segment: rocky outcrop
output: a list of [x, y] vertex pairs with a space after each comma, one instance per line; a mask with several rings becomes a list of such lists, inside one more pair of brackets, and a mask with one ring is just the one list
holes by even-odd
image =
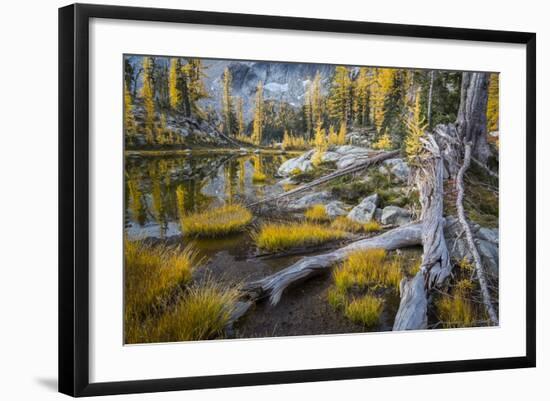
[[384, 173], [388, 171], [400, 181], [405, 183], [408, 179], [410, 171], [408, 164], [404, 160], [400, 158], [391, 159], [385, 160], [379, 168], [380, 172], [384, 172]]
[[[470, 225], [475, 242], [483, 264], [487, 269], [487, 273], [497, 278], [499, 270], [499, 234], [498, 229], [485, 228], [471, 222]], [[464, 259], [471, 263], [473, 262], [473, 257], [470, 251], [461, 226], [457, 218], [453, 217], [446, 217], [445, 237], [448, 238], [447, 246], [453, 257], [457, 261]]]
[[380, 222], [384, 225], [397, 225], [399, 226], [411, 222], [411, 215], [409, 211], [405, 209], [395, 206], [388, 206], [383, 209], [380, 219]]
[[[193, 117], [187, 117], [180, 115], [172, 115], [168, 113], [165, 114], [166, 122], [165, 130], [172, 135], [176, 144], [183, 144], [187, 146], [199, 145], [221, 147], [237, 147], [241, 145], [231, 138], [229, 138], [222, 133], [212, 124], [205, 120], [198, 119]], [[142, 105], [136, 105], [134, 112], [136, 122], [139, 127], [143, 127], [144, 121], [144, 111]], [[138, 146], [143, 146], [147, 144], [145, 136], [142, 132], [138, 132], [135, 137], [133, 145]], [[161, 120], [159, 112], [157, 113], [157, 120]]]
[[329, 192], [324, 191], [322, 192], [317, 192], [305, 195], [295, 200], [290, 201], [287, 205], [287, 208], [291, 210], [301, 210], [306, 209], [314, 205], [319, 204], [326, 204], [332, 200], [332, 198]]
[[[373, 154], [371, 149], [350, 145], [344, 145], [332, 148], [324, 154], [322, 160], [326, 162], [334, 162], [339, 170], [367, 160]], [[316, 150], [310, 150], [295, 158], [289, 159], [280, 166], [278, 170], [278, 176], [287, 177], [297, 172], [305, 172], [314, 168], [311, 160]]]
[[379, 198], [378, 194], [373, 194], [363, 199], [357, 206], [353, 208], [347, 216], [351, 220], [363, 224], [368, 222], [372, 220], [375, 215], [377, 207], [379, 203]]
[[325, 209], [326, 212], [329, 218], [335, 218], [341, 216], [347, 215], [348, 213], [345, 209], [345, 205], [343, 202], [339, 201], [333, 201], [326, 204]]
[[292, 158], [288, 160], [281, 164], [277, 172], [278, 176], [287, 177], [293, 174], [298, 171], [301, 172], [305, 172], [313, 169], [313, 165], [311, 161], [311, 158], [314, 152], [315, 151], [311, 150], [306, 152], [300, 156], [296, 158]]

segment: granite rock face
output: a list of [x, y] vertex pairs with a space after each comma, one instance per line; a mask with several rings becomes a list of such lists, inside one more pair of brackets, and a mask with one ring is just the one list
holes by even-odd
[[375, 193], [363, 199], [358, 205], [353, 208], [347, 216], [351, 220], [363, 224], [369, 222], [374, 218], [379, 201], [379, 196]]

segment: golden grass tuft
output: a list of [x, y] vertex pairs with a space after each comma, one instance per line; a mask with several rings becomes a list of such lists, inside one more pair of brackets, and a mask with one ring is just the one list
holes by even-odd
[[375, 221], [371, 221], [367, 223], [363, 224], [357, 222], [350, 219], [345, 216], [339, 216], [332, 221], [331, 226], [336, 229], [354, 233], [367, 233], [376, 232], [381, 230], [380, 224]]
[[221, 207], [183, 216], [180, 220], [184, 235], [202, 237], [217, 237], [233, 233], [240, 231], [252, 221], [252, 214], [246, 207], [236, 204], [229, 204]]
[[196, 252], [192, 246], [188, 246], [182, 251], [176, 248], [169, 248], [162, 246], [153, 247], [142, 242], [125, 240], [124, 246], [125, 266], [125, 309], [131, 313], [140, 314], [172, 293], [175, 288], [188, 283], [191, 279], [192, 273], [198, 261]]
[[383, 301], [376, 297], [370, 295], [366, 295], [362, 297], [352, 300], [345, 308], [345, 316], [352, 321], [368, 328], [375, 326], [379, 321], [383, 307]]
[[363, 224], [363, 230], [368, 233], [377, 232], [381, 230], [381, 227], [379, 223], [375, 221], [372, 220], [368, 222]]
[[126, 333], [126, 343], [145, 343], [204, 340], [216, 338], [223, 336], [224, 330], [229, 321], [238, 298], [238, 293], [236, 289], [225, 289], [211, 281], [190, 288], [182, 295], [178, 302], [173, 308], [162, 314], [146, 320], [142, 325]]
[[326, 211], [325, 205], [321, 204], [317, 204], [310, 207], [310, 208], [305, 211], [304, 215], [307, 220], [314, 222], [325, 222], [330, 220], [330, 219]]
[[464, 278], [456, 283], [451, 294], [443, 294], [435, 303], [437, 314], [444, 327], [448, 328], [467, 327], [471, 327], [476, 325], [476, 318], [477, 312], [471, 300], [472, 292], [474, 287], [472, 281]]
[[337, 309], [342, 308], [344, 308], [347, 304], [347, 300], [346, 293], [342, 291], [337, 288], [330, 288], [328, 291], [327, 295], [328, 301], [330, 305]]
[[292, 223], [288, 224], [274, 223], [269, 223], [262, 226], [259, 231], [253, 235], [257, 246], [262, 249], [274, 252], [302, 246], [315, 246], [333, 240], [341, 239], [345, 237], [346, 233], [340, 230], [328, 227], [316, 223], [305, 222], [301, 223]]
[[145, 244], [141, 241], [133, 241], [125, 240], [124, 246], [125, 272], [125, 290], [124, 294], [125, 302], [124, 308], [125, 320], [125, 327], [131, 331], [137, 327], [145, 316], [163, 308], [169, 300], [181, 287], [190, 281], [194, 269], [198, 264], [197, 254], [193, 247], [189, 246], [182, 250], [160, 246], [153, 247]]
[[403, 276], [403, 272], [401, 268], [401, 260], [398, 258], [388, 258], [385, 250], [381, 249], [370, 249], [351, 252], [341, 266], [334, 271], [333, 276], [335, 287], [340, 291], [345, 292], [355, 286], [362, 288], [382, 286], [399, 289], [399, 285]]

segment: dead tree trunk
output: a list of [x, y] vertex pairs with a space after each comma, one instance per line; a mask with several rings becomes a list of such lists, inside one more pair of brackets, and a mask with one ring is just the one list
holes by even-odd
[[488, 95], [489, 74], [485, 73], [476, 73], [466, 72], [462, 74], [461, 99], [456, 124], [461, 144], [468, 142], [472, 142], [472, 156], [483, 164], [487, 164], [487, 160], [490, 155], [490, 151], [487, 140], [487, 120], [486, 115]]
[[419, 161], [415, 171], [415, 179], [419, 192], [422, 209], [421, 215], [422, 223], [422, 234], [423, 254], [421, 268], [415, 277], [408, 281], [404, 279], [401, 284], [401, 300], [398, 312], [395, 319], [393, 330], [406, 330], [423, 329], [427, 327], [427, 317], [428, 295], [431, 288], [441, 286], [449, 276], [452, 268], [444, 234], [445, 220], [443, 216], [443, 163], [438, 145], [432, 136], [428, 134], [428, 140], [424, 142], [427, 153]]
[[490, 320], [493, 325], [498, 325], [498, 317], [492, 304], [490, 294], [488, 288], [485, 269], [481, 261], [481, 258], [474, 241], [471, 229], [466, 219], [463, 203], [464, 191], [464, 175], [469, 167], [471, 158], [471, 143], [465, 143], [464, 162], [457, 175], [456, 184], [458, 193], [456, 203], [458, 218], [465, 233], [468, 245], [473, 257], [476, 274], [480, 287], [483, 303], [484, 305]]

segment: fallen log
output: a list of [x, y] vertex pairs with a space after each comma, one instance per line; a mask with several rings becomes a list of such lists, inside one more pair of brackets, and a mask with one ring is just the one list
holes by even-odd
[[264, 203], [276, 201], [284, 198], [304, 192], [312, 188], [342, 176], [360, 171], [367, 168], [372, 165], [394, 157], [398, 155], [400, 151], [396, 149], [395, 151], [385, 152], [377, 155], [363, 162], [338, 170], [314, 180], [309, 183], [294, 189], [248, 204], [247, 207], [254, 207]]
[[284, 290], [292, 284], [302, 281], [327, 271], [333, 266], [344, 259], [351, 251], [378, 248], [390, 250], [420, 245], [421, 241], [422, 223], [417, 222], [393, 229], [377, 236], [356, 241], [348, 245], [333, 251], [319, 255], [305, 257], [294, 264], [272, 275], [258, 281], [250, 283], [242, 288], [243, 296], [251, 302], [268, 297], [271, 304], [275, 305], [279, 302]]

